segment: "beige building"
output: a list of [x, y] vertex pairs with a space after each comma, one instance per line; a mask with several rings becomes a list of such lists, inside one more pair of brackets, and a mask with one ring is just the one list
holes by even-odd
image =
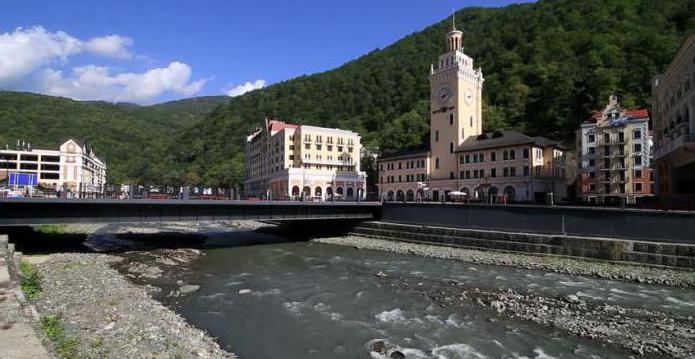
[[656, 186], [657, 194], [676, 200], [680, 198], [691, 203], [695, 200], [695, 33], [683, 43], [665, 73], [657, 76], [652, 80], [652, 89], [654, 144], [654, 155], [656, 174]]
[[50, 150], [34, 149], [29, 145], [19, 144], [13, 149], [8, 146], [0, 151], [0, 180], [7, 180], [10, 187], [14, 185], [9, 180], [13, 173], [20, 174], [35, 175], [38, 186], [42, 189], [49, 192], [63, 190], [78, 198], [93, 197], [103, 193], [106, 177], [106, 163], [96, 156], [92, 148], [73, 139], [69, 139], [62, 144], [58, 150]]
[[577, 185], [577, 197], [585, 202], [594, 203], [619, 202], [623, 198], [627, 204], [634, 204], [638, 198], [652, 196], [651, 156], [652, 150], [652, 138], [649, 128], [649, 118], [648, 111], [644, 109], [625, 109], [621, 107], [616, 96], [611, 96], [608, 105], [601, 111], [595, 112], [592, 117], [583, 123], [577, 133], [577, 147], [579, 151], [579, 173]]
[[359, 134], [350, 131], [304, 125], [296, 125], [274, 120], [266, 121], [265, 126], [247, 137], [245, 154], [246, 166], [245, 193], [247, 198], [277, 199], [338, 200], [355, 200], [364, 198], [366, 187], [366, 174], [360, 170], [360, 154], [362, 149]]
[[454, 29], [447, 34], [448, 52], [440, 56], [436, 68], [433, 64], [430, 71], [431, 135], [428, 148], [419, 150], [399, 152], [381, 157], [379, 165], [379, 190], [381, 198], [387, 200], [441, 200], [452, 192], [463, 192], [463, 196], [471, 200], [494, 201], [505, 195], [511, 201], [530, 201], [537, 199], [544, 201], [547, 193], [553, 193], [556, 198], [566, 197], [564, 149], [556, 143], [542, 137], [530, 137], [515, 131], [506, 131], [489, 134], [483, 134], [482, 101], [482, 90], [484, 81], [482, 70], [474, 67], [474, 60], [463, 51], [463, 32]]

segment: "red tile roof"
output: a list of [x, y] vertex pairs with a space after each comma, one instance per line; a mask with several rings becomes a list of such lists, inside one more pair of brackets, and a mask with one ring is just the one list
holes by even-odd
[[649, 117], [648, 110], [644, 109], [636, 109], [634, 110], [628, 110], [626, 111], [627, 115], [634, 116], [632, 117], [639, 118], [645, 118]]
[[279, 131], [286, 128], [293, 129], [299, 127], [298, 125], [285, 123], [285, 122], [277, 120], [272, 120], [268, 122], [268, 129], [271, 131]]

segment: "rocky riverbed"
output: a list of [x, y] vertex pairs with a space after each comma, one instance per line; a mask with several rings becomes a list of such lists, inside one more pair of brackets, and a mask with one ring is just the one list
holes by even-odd
[[[630, 349], [635, 356], [684, 358], [695, 358], [695, 318], [691, 315], [681, 315], [655, 310], [623, 307], [609, 303], [592, 303], [572, 294], [561, 297], [545, 296], [530, 292], [520, 293], [510, 289], [473, 288], [463, 282], [451, 281], [432, 281], [410, 283], [407, 278], [392, 277], [379, 271], [374, 275], [389, 285], [411, 290], [414, 295], [424, 296], [444, 307], [459, 306], [472, 301], [485, 309], [515, 320], [528, 321], [562, 330], [569, 334], [600, 340], [612, 345], [617, 345]], [[566, 258], [541, 258], [524, 255], [480, 251], [447, 247], [351, 237], [317, 238], [315, 242], [352, 246], [360, 249], [379, 250], [487, 264], [510, 266], [578, 275], [595, 276], [615, 280], [636, 281], [686, 287], [692, 287], [695, 282], [693, 272], [641, 266], [610, 264]]]

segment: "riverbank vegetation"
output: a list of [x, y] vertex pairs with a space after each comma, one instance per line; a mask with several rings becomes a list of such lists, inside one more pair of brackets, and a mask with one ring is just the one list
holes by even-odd
[[21, 289], [29, 300], [35, 300], [40, 298], [42, 293], [41, 282], [41, 275], [38, 269], [26, 261], [22, 261], [20, 264], [20, 287]]
[[54, 315], [48, 315], [42, 317], [40, 321], [40, 328], [53, 345], [55, 351], [60, 358], [67, 359], [77, 358], [77, 349], [80, 343], [78, 338], [67, 333], [63, 325], [58, 317]]

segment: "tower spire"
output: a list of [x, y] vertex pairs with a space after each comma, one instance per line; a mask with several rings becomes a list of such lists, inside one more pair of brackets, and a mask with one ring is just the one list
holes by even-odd
[[455, 10], [456, 9], [452, 8], [452, 31], [456, 31], [455, 18]]

